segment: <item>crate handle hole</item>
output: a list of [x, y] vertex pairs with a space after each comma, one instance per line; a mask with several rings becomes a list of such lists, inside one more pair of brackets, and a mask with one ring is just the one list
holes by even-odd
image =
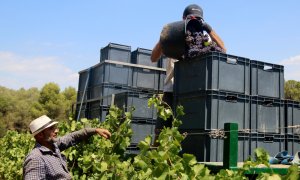
[[113, 88], [118, 89], [122, 89], [122, 87], [120, 86], [116, 86]]
[[264, 138], [264, 142], [270, 142], [270, 143], [274, 141], [274, 137], [272, 136], [267, 136]]
[[263, 104], [263, 106], [272, 107], [273, 105], [273, 101], [264, 101]]
[[264, 65], [264, 69], [262, 70], [269, 71], [273, 70], [273, 67], [268, 65]]
[[143, 72], [151, 72], [151, 70], [149, 69], [142, 69]]
[[237, 97], [235, 96], [228, 96], [230, 95], [226, 96], [226, 101], [233, 102], [237, 102]]
[[[143, 94], [139, 94], [138, 97], [141, 98], [148, 98], [149, 95]], [[149, 98], [150, 98], [150, 97], [149, 96]]]
[[120, 64], [116, 64], [115, 67], [119, 68], [123, 68], [124, 66]]
[[231, 58], [227, 58], [227, 61], [225, 61], [229, 64], [237, 64], [237, 59]]

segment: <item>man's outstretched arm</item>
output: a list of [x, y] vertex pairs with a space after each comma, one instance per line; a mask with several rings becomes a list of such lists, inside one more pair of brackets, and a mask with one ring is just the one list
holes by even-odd
[[226, 51], [226, 49], [223, 41], [222, 40], [212, 28], [210, 25], [205, 22], [203, 24], [203, 28], [210, 36], [214, 42], [216, 42], [217, 45], [224, 50], [225, 53]]

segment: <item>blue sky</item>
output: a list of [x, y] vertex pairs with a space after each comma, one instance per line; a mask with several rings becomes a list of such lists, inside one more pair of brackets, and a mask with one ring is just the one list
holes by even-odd
[[8, 1], [2, 0], [0, 6], [0, 85], [14, 89], [36, 87], [41, 88], [46, 82], [57, 82], [62, 89], [69, 86], [78, 87], [78, 72], [99, 63], [100, 49], [110, 42], [129, 45], [133, 51], [138, 47], [152, 49], [158, 40], [162, 27], [168, 23], [181, 20], [183, 9], [191, 3], [196, 3], [203, 8], [205, 21], [209, 23], [224, 41], [228, 54], [245, 57], [255, 60], [284, 65], [285, 69], [285, 80], [293, 79], [300, 82], [300, 25], [299, 21], [300, 15], [300, 0], [279, 1], [269, 0], [253, 0], [249, 1], [235, 0], [200, 0], [196, 1], [184, 0], [154, 0], [148, 1], [136, 0], [120, 1], [122, 0], [109, 1], [91, 0], [87, 1], [71, 0], [60, 0], [44, 1], [32, 0], [20, 1], [14, 0]]

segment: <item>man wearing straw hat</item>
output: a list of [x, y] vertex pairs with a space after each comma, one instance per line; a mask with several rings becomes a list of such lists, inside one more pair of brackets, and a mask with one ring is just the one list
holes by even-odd
[[68, 171], [66, 157], [60, 152], [86, 139], [95, 134], [97, 134], [105, 138], [110, 138], [111, 134], [108, 130], [99, 128], [85, 128], [81, 130], [70, 133], [60, 138], [56, 138], [57, 133], [56, 130], [57, 130], [56, 125], [58, 122], [52, 120], [44, 114], [30, 123], [29, 127], [32, 134], [36, 140], [36, 144], [32, 151], [28, 154], [24, 162], [23, 167], [23, 178], [25, 179], [71, 179], [71, 176]]

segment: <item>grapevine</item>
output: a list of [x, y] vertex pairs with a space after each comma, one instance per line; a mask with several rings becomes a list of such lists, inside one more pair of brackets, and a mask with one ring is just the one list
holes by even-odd
[[[256, 149], [256, 159], [245, 161], [243, 168], [237, 171], [227, 170], [222, 170], [216, 174], [211, 174], [210, 170], [203, 165], [198, 163], [194, 155], [181, 153], [181, 142], [186, 137], [178, 132], [178, 128], [182, 122], [178, 118], [184, 114], [181, 106], [177, 107], [176, 111], [176, 115], [172, 112], [171, 108], [167, 106], [159, 98], [155, 97], [149, 99], [148, 106], [154, 105], [158, 111], [158, 114], [162, 119], [173, 118], [172, 128], [163, 128], [158, 138], [159, 144], [157, 148], [152, 147], [151, 141], [153, 137], [149, 136], [138, 144], [140, 151], [137, 155], [128, 154], [126, 150], [129, 146], [132, 133], [130, 125], [131, 121], [131, 112], [124, 113], [122, 110], [115, 107], [111, 107], [105, 121], [100, 124], [98, 119], [89, 120], [87, 119], [82, 119], [78, 122], [71, 119], [63, 122], [59, 124], [59, 135], [61, 136], [67, 133], [87, 127], [100, 127], [108, 129], [112, 132], [111, 138], [107, 140], [99, 136], [92, 136], [88, 140], [68, 149], [63, 152], [66, 156], [68, 161], [68, 166], [73, 179], [177, 179], [247, 179], [245, 172], [251, 167], [261, 164], [268, 165], [267, 159], [268, 155], [263, 149]], [[34, 138], [28, 133], [18, 133], [14, 131], [8, 131], [4, 137], [0, 139], [0, 179], [22, 179], [22, 165], [25, 157], [34, 146]], [[273, 173], [269, 174], [265, 173], [260, 174], [257, 179], [279, 178], [288, 179], [299, 179], [298, 166], [291, 166], [287, 175], [281, 177]]]

